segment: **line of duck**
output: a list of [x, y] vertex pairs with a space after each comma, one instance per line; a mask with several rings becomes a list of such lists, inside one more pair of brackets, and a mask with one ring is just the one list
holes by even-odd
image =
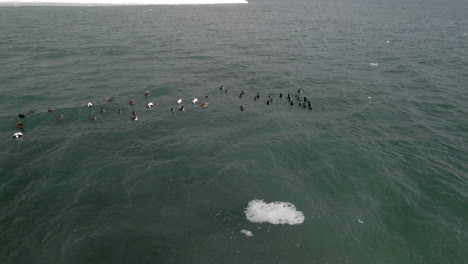
[[[303, 108], [307, 108], [312, 111], [312, 106], [310, 101], [305, 96], [301, 96], [303, 91], [300, 88], [294, 96], [294, 100], [288, 93], [286, 98], [290, 106], [294, 106], [295, 105], [294, 101], [296, 101], [299, 106]], [[22, 137], [25, 126], [23, 121], [19, 120], [16, 127], [20, 131], [13, 133], [13, 138], [17, 139]], [[175, 103], [179, 106], [177, 111], [181, 112], [185, 111], [182, 99], [178, 99]], [[269, 94], [266, 101], [266, 105], [270, 105], [273, 104], [273, 96]], [[135, 110], [133, 110], [131, 120], [138, 121], [139, 119]], [[219, 88], [220, 91], [225, 91], [223, 92], [227, 94], [231, 92], [226, 88], [222, 84]], [[260, 100], [260, 94], [257, 92], [253, 99], [255, 101]], [[200, 106], [203, 108], [208, 108], [209, 103], [205, 101]], [[153, 102], [149, 102], [146, 106], [148, 108], [153, 108], [155, 104]], [[109, 97], [105, 99], [107, 102], [111, 102], [115, 101], [115, 98]], [[198, 98], [194, 98], [191, 102], [195, 105], [199, 102]], [[129, 99], [129, 105], [135, 105], [135, 99]], [[19, 113], [18, 116], [21, 119], [26, 118], [26, 114]], [[63, 114], [59, 114], [57, 118], [58, 120], [62, 120], [65, 118]], [[88, 101], [87, 108], [93, 108], [93, 103]], [[149, 97], [151, 92], [145, 90], [144, 96]], [[92, 114], [91, 121], [96, 121], [97, 119], [96, 115]], [[245, 94], [243, 90], [239, 94], [239, 98], [243, 98]], [[100, 113], [105, 113], [104, 106], [100, 108]], [[47, 112], [49, 113], [53, 112], [53, 108], [48, 108]], [[245, 111], [243, 105], [240, 105], [240, 111]], [[174, 113], [177, 110], [173, 107], [169, 110]], [[117, 114], [121, 114], [122, 110], [120, 108], [117, 110]], [[279, 92], [279, 98], [282, 99], [283, 98], [283, 94]], [[35, 113], [35, 110], [31, 110], [27, 113], [30, 114]], [[209, 95], [205, 95], [206, 100]]]

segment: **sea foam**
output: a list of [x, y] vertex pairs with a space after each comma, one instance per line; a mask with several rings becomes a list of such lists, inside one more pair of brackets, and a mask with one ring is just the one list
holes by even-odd
[[244, 4], [249, 3], [245, 0], [0, 0], [0, 5], [191, 5], [214, 4]]
[[267, 203], [262, 200], [253, 200], [248, 203], [248, 205], [245, 210], [245, 214], [247, 219], [252, 222], [259, 223], [267, 222], [273, 224], [286, 224], [293, 225], [302, 224], [305, 218], [303, 212], [297, 210], [294, 204], [287, 202], [275, 202]]

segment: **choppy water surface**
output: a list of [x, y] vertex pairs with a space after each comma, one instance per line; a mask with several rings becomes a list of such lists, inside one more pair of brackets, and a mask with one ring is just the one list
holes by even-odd
[[[0, 7], [0, 263], [468, 263], [467, 199], [468, 195], [468, 88], [468, 4], [460, 2], [443, 3], [417, 1], [389, 3], [356, 0], [350, 1], [279, 2], [256, 1], [246, 5], [127, 7]], [[244, 212], [251, 200], [291, 202], [304, 218], [293, 214], [296, 225], [277, 224], [249, 222]], [[299, 91], [310, 100], [313, 110], [288, 105], [286, 95]], [[37, 110], [24, 118], [23, 138], [12, 139], [19, 113]], [[169, 112], [179, 98], [184, 100], [185, 112]], [[206, 110], [189, 102], [195, 97], [210, 104]], [[138, 121], [131, 120], [133, 110], [137, 110]], [[145, 107], [149, 101], [156, 103], [152, 110]], [[104, 101], [109, 96], [117, 98], [113, 103]], [[270, 93], [274, 102], [265, 105]], [[130, 98], [137, 102], [134, 106], [127, 105]], [[230, 93], [217, 89], [222, 84]], [[260, 100], [252, 100], [259, 92]]]

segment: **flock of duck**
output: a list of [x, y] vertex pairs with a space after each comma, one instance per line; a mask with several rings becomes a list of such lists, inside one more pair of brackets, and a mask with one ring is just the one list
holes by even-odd
[[[305, 108], [312, 110], [311, 102], [304, 95], [302, 98], [302, 91], [300, 88], [295, 95], [293, 99], [288, 93], [287, 96], [288, 104], [295, 106], [294, 99], [300, 107]], [[18, 116], [20, 119], [17, 123], [16, 127], [19, 131], [13, 134], [13, 138], [19, 138], [23, 136], [22, 132], [25, 128], [24, 122], [22, 121], [26, 116], [25, 114], [19, 113]], [[178, 106], [178, 111], [182, 112], [185, 111], [182, 99], [178, 99], [176, 102]], [[273, 102], [273, 97], [271, 94], [267, 96], [266, 105], [271, 105]], [[131, 120], [138, 121], [137, 111], [133, 110]], [[224, 91], [226, 94], [231, 92], [226, 88], [222, 85], [219, 88], [220, 91]], [[209, 103], [205, 101], [199, 105], [203, 108], [208, 108]], [[260, 101], [260, 95], [258, 92], [253, 99], [255, 101]], [[153, 108], [155, 104], [153, 102], [149, 102], [146, 106], [148, 108]], [[115, 100], [112, 96], [105, 99], [108, 102], [112, 102]], [[199, 102], [198, 98], [194, 98], [191, 102], [195, 105]], [[245, 94], [243, 90], [239, 93], [239, 98], [243, 98]], [[87, 108], [93, 108], [93, 103], [88, 101]], [[135, 105], [135, 99], [129, 100], [129, 105]], [[57, 118], [59, 120], [63, 120], [65, 115], [60, 114]], [[150, 92], [146, 90], [144, 94], [146, 97], [150, 97]], [[96, 115], [92, 115], [91, 121], [96, 121], [97, 119]], [[101, 107], [99, 112], [104, 113], [105, 111], [104, 107]], [[169, 110], [174, 113], [177, 110], [173, 107]], [[49, 113], [53, 112], [53, 108], [50, 108], [46, 111]], [[122, 110], [119, 108], [117, 111], [118, 115], [122, 113]], [[244, 111], [244, 108], [241, 104], [240, 111]], [[283, 98], [283, 94], [279, 93], [279, 98]], [[34, 113], [36, 111], [30, 110], [28, 114]], [[205, 98], [208, 98], [208, 95], [205, 95]]]

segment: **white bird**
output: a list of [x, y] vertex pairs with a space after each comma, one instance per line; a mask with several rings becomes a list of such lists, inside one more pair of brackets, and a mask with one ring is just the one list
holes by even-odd
[[90, 102], [88, 102], [87, 107], [90, 108], [94, 105]]
[[196, 99], [195, 97], [192, 101], [192, 104], [196, 104], [198, 101], [197, 97]]
[[24, 135], [20, 132], [17, 132], [13, 134], [14, 139], [15, 138], [19, 138], [23, 136]]
[[138, 120], [138, 116], [136, 116], [132, 118], [133, 121], [137, 121]]
[[182, 99], [178, 99], [177, 102], [177, 104], [180, 104], [178, 105], [182, 104]]
[[147, 104], [148, 109], [149, 108], [151, 108], [155, 105], [151, 102]]

